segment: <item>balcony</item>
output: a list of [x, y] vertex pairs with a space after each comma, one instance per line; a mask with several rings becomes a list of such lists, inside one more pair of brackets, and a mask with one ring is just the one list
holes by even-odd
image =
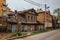
[[16, 20], [8, 19], [7, 20], [8, 22], [13, 23], [17, 23], [17, 21]]

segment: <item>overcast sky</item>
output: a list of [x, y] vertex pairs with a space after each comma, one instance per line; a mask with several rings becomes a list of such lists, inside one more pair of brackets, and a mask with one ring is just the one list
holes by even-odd
[[[39, 7], [29, 3], [24, 1], [25, 0], [7, 0], [8, 7], [12, 9], [10, 10], [14, 10], [12, 11], [16, 10], [20, 11], [26, 9], [35, 8], [35, 9], [39, 8]], [[46, 5], [51, 7], [49, 8], [52, 13], [54, 9], [59, 8], [60, 8], [60, 0], [33, 0], [33, 1], [38, 3], [41, 4], [48, 4]], [[40, 6], [43, 7], [44, 10], [44, 6]]]

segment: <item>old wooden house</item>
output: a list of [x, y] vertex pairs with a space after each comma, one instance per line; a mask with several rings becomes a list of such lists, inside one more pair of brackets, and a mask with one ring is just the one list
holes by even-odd
[[38, 15], [34, 9], [27, 9], [29, 10], [20, 11], [16, 11], [10, 14], [7, 14], [7, 20], [6, 21], [7, 25], [6, 23], [7, 27], [7, 31], [10, 32], [17, 32], [15, 31], [22, 32], [26, 32], [37, 31], [41, 29], [43, 29], [44, 25], [44, 24], [38, 21], [37, 18]]

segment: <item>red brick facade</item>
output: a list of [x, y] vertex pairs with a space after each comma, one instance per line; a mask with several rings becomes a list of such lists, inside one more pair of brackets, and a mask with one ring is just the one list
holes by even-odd
[[42, 11], [38, 12], [37, 20], [38, 20], [43, 23], [44, 23], [46, 28], [51, 27], [52, 27], [52, 17], [50, 13], [50, 11], [46, 11], [46, 13], [45, 15], [45, 11]]

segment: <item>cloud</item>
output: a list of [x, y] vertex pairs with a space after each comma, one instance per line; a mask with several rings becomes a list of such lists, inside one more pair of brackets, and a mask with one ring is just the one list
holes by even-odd
[[[26, 9], [35, 8], [35, 9], [40, 8], [34, 5], [24, 1], [25, 0], [7, 0], [7, 3], [9, 7], [13, 10], [22, 10]], [[59, 8], [60, 6], [60, 0], [32, 0], [40, 4], [48, 4], [46, 5], [51, 7], [49, 8], [52, 13], [55, 8]], [[45, 6], [40, 6], [43, 8]]]

